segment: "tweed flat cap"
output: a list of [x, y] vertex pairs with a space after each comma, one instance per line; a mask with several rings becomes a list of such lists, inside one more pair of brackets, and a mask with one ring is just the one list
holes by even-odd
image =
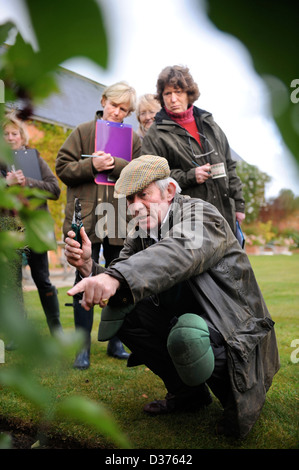
[[134, 194], [143, 189], [151, 183], [158, 180], [166, 178], [170, 176], [170, 169], [167, 161], [164, 157], [149, 155], [144, 155], [131, 161], [121, 172], [120, 176], [115, 185], [114, 190], [114, 197], [118, 198]]
[[197, 315], [190, 313], [186, 313], [179, 317], [177, 322], [170, 331], [167, 342], [167, 348], [173, 363], [182, 381], [189, 386], [197, 386], [206, 381], [212, 374], [214, 367], [214, 354], [210, 342], [208, 326], [204, 319]]

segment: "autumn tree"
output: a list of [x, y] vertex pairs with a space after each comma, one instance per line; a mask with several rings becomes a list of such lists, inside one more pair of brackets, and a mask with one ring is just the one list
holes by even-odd
[[243, 184], [243, 193], [245, 201], [246, 213], [246, 222], [249, 223], [254, 222], [258, 218], [261, 208], [266, 204], [265, 197], [265, 189], [266, 183], [270, 182], [270, 176], [265, 173], [261, 171], [255, 166], [251, 165], [244, 161], [238, 162], [237, 169], [237, 173], [241, 180]]
[[299, 196], [295, 196], [291, 189], [281, 189], [280, 193], [275, 198], [271, 198], [263, 208], [260, 214], [261, 221], [265, 221], [272, 220], [274, 224], [282, 220], [299, 211]]

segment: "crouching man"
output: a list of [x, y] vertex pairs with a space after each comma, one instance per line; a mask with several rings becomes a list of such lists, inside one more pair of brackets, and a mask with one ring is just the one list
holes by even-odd
[[84, 291], [82, 305], [87, 310], [98, 304], [103, 307], [98, 339], [103, 342], [116, 334], [131, 351], [128, 366], [144, 364], [164, 381], [167, 392], [165, 400], [157, 400], [146, 405], [144, 410], [152, 415], [200, 408], [209, 405], [212, 399], [209, 390], [218, 398], [224, 409], [223, 418], [218, 425], [218, 432], [245, 438], [259, 416], [274, 375], [279, 370], [279, 359], [273, 322], [267, 309], [249, 261], [227, 223], [214, 206], [204, 201], [180, 195], [178, 185], [169, 177], [170, 171], [166, 158], [144, 155], [132, 161], [123, 169], [115, 187], [115, 197], [126, 196], [131, 220], [131, 228], [119, 257], [106, 270], [91, 260], [91, 244], [82, 227], [82, 249], [73, 238], [75, 233], [69, 232], [65, 251], [68, 262], [76, 267], [82, 279], [67, 293], [71, 296]]

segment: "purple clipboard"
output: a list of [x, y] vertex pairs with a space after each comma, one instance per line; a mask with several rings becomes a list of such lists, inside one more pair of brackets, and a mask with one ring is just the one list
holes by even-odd
[[[101, 150], [106, 153], [110, 153], [113, 157], [123, 158], [129, 162], [132, 158], [133, 129], [131, 125], [102, 120], [96, 120], [95, 145], [95, 151]], [[115, 185], [115, 180], [109, 177], [109, 172], [105, 172], [98, 173], [95, 178], [95, 183], [100, 184], [111, 185]]]

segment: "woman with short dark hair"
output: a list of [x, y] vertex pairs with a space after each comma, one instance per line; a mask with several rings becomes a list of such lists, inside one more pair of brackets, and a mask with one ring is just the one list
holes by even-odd
[[171, 176], [179, 183], [183, 194], [202, 199], [213, 204], [226, 219], [234, 233], [236, 233], [236, 221], [241, 222], [245, 217], [245, 204], [242, 189], [242, 183], [236, 173], [236, 162], [232, 159], [229, 145], [225, 134], [215, 122], [211, 113], [197, 107], [193, 103], [200, 97], [200, 92], [187, 67], [177, 65], [164, 68], [158, 77], [156, 98], [161, 102], [162, 110], [155, 115], [155, 120], [143, 140], [141, 154], [161, 155], [167, 159], [171, 170]]

